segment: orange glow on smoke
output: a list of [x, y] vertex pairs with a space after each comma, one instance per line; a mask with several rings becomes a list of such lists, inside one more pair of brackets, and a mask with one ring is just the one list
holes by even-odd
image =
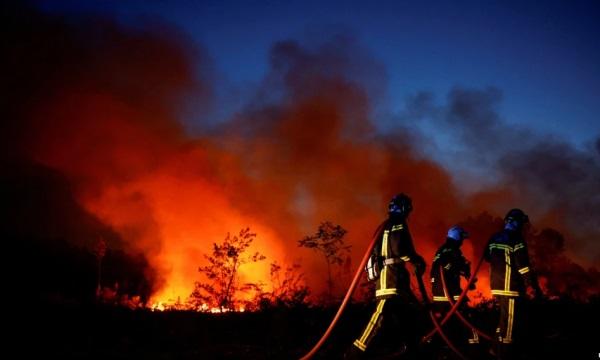
[[[249, 227], [257, 236], [247, 253], [260, 252], [268, 258], [258, 264], [246, 264], [240, 268], [240, 281], [268, 283], [270, 262], [284, 259], [280, 241], [272, 230], [228, 200], [227, 189], [210, 179], [206, 169], [204, 150], [198, 145], [182, 146], [175, 131], [159, 133], [148, 130], [148, 123], [137, 123], [131, 120], [142, 115], [109, 98], [93, 96], [89, 97], [70, 97], [54, 103], [44, 112], [44, 116], [52, 118], [54, 126], [48, 129], [32, 148], [38, 160], [62, 170], [72, 178], [79, 181], [78, 194], [79, 200], [85, 208], [111, 227], [120, 235], [128, 249], [145, 254], [161, 280], [152, 301], [169, 303], [186, 300], [193, 290], [195, 281], [204, 281], [197, 269], [207, 263], [203, 255], [211, 253], [213, 243], [222, 241], [228, 232], [236, 234], [243, 228]], [[79, 118], [88, 119], [68, 127], [59, 125]]]
[[[176, 126], [104, 96], [66, 96], [40, 111], [53, 124], [33, 142], [32, 150], [39, 161], [61, 170], [76, 182], [78, 198], [84, 207], [117, 232], [130, 250], [144, 253], [160, 277], [152, 303], [184, 302], [192, 292], [195, 282], [203, 280], [197, 268], [207, 263], [203, 254], [210, 254], [213, 242], [221, 242], [228, 232], [235, 234], [247, 226], [258, 235], [248, 253], [260, 252], [268, 258], [258, 264], [246, 264], [240, 270], [241, 281], [270, 283], [269, 264], [274, 261], [287, 263], [301, 259], [307, 284], [315, 296], [325, 287], [324, 276], [326, 268], [321, 256], [307, 249], [298, 249], [297, 240], [314, 232], [319, 222], [328, 219], [340, 224], [349, 230], [347, 241], [353, 245], [352, 260], [360, 258], [376, 226], [384, 218], [386, 197], [399, 190], [410, 194], [416, 206], [409, 223], [417, 249], [429, 263], [438, 246], [443, 242], [450, 209], [458, 219], [465, 209], [451, 207], [456, 203], [448, 176], [437, 166], [432, 163], [393, 153], [374, 143], [355, 144], [344, 140], [341, 134], [332, 134], [320, 144], [324, 153], [314, 154], [308, 145], [296, 144], [299, 148], [288, 158], [276, 158], [281, 150], [260, 138], [247, 141], [229, 140], [230, 152], [212, 148], [209, 140], [193, 141], [180, 134]], [[300, 126], [304, 120], [304, 111], [294, 109], [292, 118], [283, 121]], [[346, 274], [335, 289], [338, 294], [343, 292], [351, 274]], [[296, 141], [301, 129], [287, 135], [291, 144]], [[302, 105], [310, 108], [329, 107], [318, 103]], [[253, 168], [245, 169], [247, 158], [254, 159]], [[373, 171], [370, 177], [362, 176], [364, 169]], [[297, 166], [304, 167], [303, 172], [289, 171]], [[356, 262], [345, 272], [354, 272]], [[72, 119], [87, 119], [83, 123]]]
[[[10, 158], [43, 167], [65, 184], [62, 200], [77, 203], [77, 210], [87, 211], [93, 225], [80, 223], [66, 211], [61, 216], [69, 226], [86, 228], [85, 236], [73, 235], [73, 245], [85, 249], [104, 232], [108, 248], [142, 259], [143, 289], [133, 289], [137, 296], [155, 295], [150, 301], [158, 308], [186, 301], [197, 281], [204, 281], [197, 269], [207, 263], [203, 255], [212, 253], [212, 244], [247, 227], [258, 235], [248, 253], [261, 252], [267, 260], [240, 268], [241, 282], [262, 282], [269, 291], [271, 261], [284, 266], [297, 262], [315, 301], [326, 287], [327, 266], [321, 253], [298, 247], [298, 240], [314, 233], [320, 222], [330, 221], [347, 229], [346, 243], [353, 246], [351, 253], [335, 271], [334, 295], [342, 295], [377, 225], [385, 218], [387, 201], [397, 192], [409, 193], [415, 207], [408, 224], [417, 250], [430, 265], [435, 251], [444, 241], [449, 226], [460, 223], [473, 237], [464, 244], [465, 255], [475, 265], [489, 236], [500, 229], [502, 213], [513, 207], [524, 207], [538, 228], [553, 227], [574, 242], [572, 250], [583, 256], [590, 241], [570, 239], [574, 229], [562, 210], [578, 206], [549, 198], [514, 179], [488, 174], [501, 182], [474, 194], [466, 189], [477, 180], [463, 181], [461, 171], [453, 175], [426, 154], [434, 143], [414, 127], [412, 116], [391, 116], [380, 130], [375, 115], [386, 86], [371, 88], [384, 73], [361, 48], [342, 35], [313, 46], [292, 40], [275, 43], [267, 56], [271, 65], [256, 94], [244, 94], [241, 99], [248, 99], [231, 118], [215, 119], [216, 93], [218, 77], [209, 56], [180, 32], [161, 23], [128, 28], [110, 19], [64, 23], [64, 19], [38, 14], [30, 20], [13, 22], [25, 27], [9, 46], [15, 78], [8, 81], [5, 145]], [[570, 292], [585, 285], [584, 279], [599, 277], [596, 271], [586, 272], [560, 251], [549, 258], [552, 263], [545, 264], [549, 290]], [[485, 264], [478, 275], [477, 288], [488, 298], [488, 268]], [[477, 104], [456, 103], [475, 115], [496, 114], [490, 108], [480, 112]], [[192, 134], [184, 131], [183, 122], [199, 132]], [[593, 239], [597, 227], [591, 225], [588, 239]], [[584, 282], [572, 284], [575, 274]], [[407, 106], [408, 114], [421, 109]], [[552, 202], [559, 208], [554, 211], [547, 208]], [[52, 201], [51, 193], [41, 201]], [[234, 94], [222, 94], [225, 100]]]
[[[210, 254], [213, 242], [221, 242], [228, 232], [235, 234], [241, 229], [250, 226], [257, 236], [248, 252], [260, 251], [268, 259], [256, 264], [246, 264], [240, 268], [240, 278], [245, 282], [265, 282], [269, 277], [269, 260], [283, 258], [283, 251], [276, 238], [268, 227], [257, 225], [256, 220], [241, 214], [222, 194], [219, 188], [199, 179], [179, 178], [168, 170], [154, 174], [121, 188], [109, 191], [97, 200], [86, 204], [91, 210], [122, 233], [127, 235], [127, 228], [136, 214], [126, 207], [127, 199], [141, 193], [151, 207], [158, 234], [162, 240], [162, 245], [156, 252], [149, 251], [149, 258], [157, 268], [164, 272], [165, 286], [153, 297], [152, 301], [170, 303], [178, 300], [183, 301], [191, 294], [195, 281], [203, 280], [197, 268], [207, 262], [202, 254]], [[140, 241], [137, 246], [141, 246], [145, 241]]]

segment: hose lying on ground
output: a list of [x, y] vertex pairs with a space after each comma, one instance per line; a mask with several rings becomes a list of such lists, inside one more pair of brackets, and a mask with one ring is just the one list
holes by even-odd
[[467, 360], [466, 358], [450, 340], [445, 334], [442, 329], [437, 320], [430, 306], [431, 303], [427, 293], [425, 287], [422, 277], [422, 273], [415, 272], [415, 274], [424, 303], [429, 309], [428, 311], [432, 322], [436, 330], [439, 334], [442, 339], [448, 346], [459, 358], [463, 360]]
[[466, 295], [470, 286], [474, 282], [475, 276], [479, 270], [484, 258], [483, 255], [479, 261], [474, 272], [467, 285], [455, 303], [453, 303], [446, 286], [443, 268], [440, 264], [440, 272], [444, 293], [452, 306], [450, 310], [445, 316], [440, 324], [437, 320], [432, 310], [429, 310], [429, 314], [433, 324], [434, 324], [434, 328], [421, 340], [421, 343], [425, 343], [437, 332], [450, 349], [462, 360], [468, 360], [453, 344], [445, 334], [442, 329], [441, 326], [445, 324], [454, 313], [470, 327], [482, 335], [482, 337], [491, 339], [489, 336], [480, 331], [466, 321], [458, 311], [458, 307]]
[[429, 312], [431, 320], [434, 325], [434, 329], [435, 329], [442, 339], [448, 346], [459, 358], [463, 360], [467, 360], [467, 359], [452, 343], [447, 337], [444, 333], [433, 312], [433, 311], [430, 310]]
[[[473, 325], [465, 318], [463, 316], [459, 310], [457, 310], [456, 315], [465, 325], [475, 332], [480, 336], [489, 341], [492, 341], [492, 337], [480, 330]], [[448, 300], [451, 305], [454, 305], [454, 302], [448, 291], [442, 266], [440, 264], [440, 272], [443, 289], [444, 293]]]
[[[472, 283], [474, 282], [475, 276], [479, 270], [484, 260], [484, 256], [482, 255], [476, 267], [474, 272], [469, 281], [467, 285], [457, 300], [451, 308], [446, 314], [442, 320], [438, 325], [443, 326], [449, 319], [458, 309], [459, 306], [465, 297], [468, 290]], [[421, 342], [424, 343], [428, 341], [438, 330], [434, 327], [429, 333], [422, 338]]]
[[327, 339], [341, 316], [359, 281], [363, 272], [363, 270], [371, 254], [371, 252], [377, 241], [379, 233], [385, 222], [383, 222], [376, 230], [372, 240], [367, 249], [360, 263], [350, 286], [335, 316], [327, 329], [315, 346], [305, 355], [300, 360], [307, 360], [312, 358], [317, 352]]
[[[331, 333], [340, 318], [360, 279], [364, 268], [370, 256], [371, 252], [377, 241], [381, 228], [386, 224], [385, 220], [377, 229], [359, 265], [349, 288], [336, 314], [326, 331], [315, 345], [307, 354], [300, 358], [300, 360], [308, 360], [312, 358], [323, 345]], [[456, 302], [445, 316], [439, 324], [431, 311], [430, 314], [434, 323], [434, 328], [426, 335], [421, 340], [422, 343], [426, 342], [437, 332], [442, 333], [441, 326], [445, 324], [452, 315], [457, 311], [458, 307], [466, 295], [469, 287], [473, 281], [482, 264], [484, 257], [482, 256], [479, 261], [471, 278], [460, 296]], [[445, 340], [449, 346], [453, 347], [447, 338]], [[460, 356], [464, 359], [460, 352], [454, 351]]]

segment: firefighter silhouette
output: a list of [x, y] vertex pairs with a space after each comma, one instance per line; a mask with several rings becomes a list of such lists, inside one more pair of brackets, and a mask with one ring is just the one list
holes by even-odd
[[405, 263], [409, 262], [414, 266], [418, 276], [421, 276], [425, 269], [425, 263], [423, 259], [415, 250], [407, 223], [407, 219], [412, 209], [412, 201], [406, 194], [398, 194], [391, 199], [388, 209], [388, 218], [381, 227], [374, 250], [380, 260], [381, 269], [375, 287], [376, 307], [366, 326], [345, 354], [345, 358], [358, 358], [362, 357], [374, 340], [385, 342], [392, 346], [389, 351], [396, 352], [405, 352], [418, 342], [417, 332], [414, 328], [415, 322], [411, 320], [417, 312], [413, 307], [419, 302], [410, 287], [410, 274], [406, 267]]
[[[460, 285], [461, 276], [468, 280], [471, 278], [471, 264], [463, 255], [461, 249], [464, 240], [468, 238], [468, 234], [461, 226], [453, 226], [448, 230], [445, 242], [436, 252], [433, 259], [430, 274], [433, 299], [433, 310], [442, 315], [448, 312], [451, 307], [448, 297], [453, 298], [456, 302], [462, 292]], [[448, 335], [454, 343], [463, 345], [470, 344], [479, 344], [479, 338], [476, 332], [471, 330], [461, 323], [456, 317], [451, 317], [447, 325], [448, 331]], [[466, 312], [466, 306], [462, 306], [469, 300], [465, 299], [461, 304], [460, 312]], [[441, 277], [442, 273], [443, 274], [448, 294], [446, 294]], [[471, 285], [471, 289], [475, 288], [474, 281]]]
[[486, 247], [485, 258], [490, 264], [490, 282], [491, 292], [498, 302], [500, 310], [500, 316], [496, 332], [496, 347], [492, 350], [499, 359], [510, 359], [513, 354], [513, 341], [515, 337], [517, 326], [521, 316], [520, 311], [520, 301], [526, 295], [530, 297], [541, 294], [536, 278], [530, 266], [527, 247], [523, 234], [524, 227], [528, 222], [528, 217], [521, 209], [512, 209], [505, 216], [503, 229], [491, 237]]

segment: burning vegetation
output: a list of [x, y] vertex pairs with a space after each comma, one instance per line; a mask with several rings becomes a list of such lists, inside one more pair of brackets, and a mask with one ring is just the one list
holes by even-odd
[[[563, 314], [569, 311], [583, 318], [596, 311], [600, 286], [598, 238], [600, 234], [600, 139], [586, 150], [524, 130], [512, 131], [518, 141], [504, 137], [506, 127], [495, 110], [502, 94], [497, 90], [453, 89], [445, 104], [436, 104], [430, 94], [422, 93], [407, 101], [406, 112], [383, 133], [372, 119], [385, 78], [382, 68], [351, 36], [342, 34], [315, 45], [289, 40], [274, 44], [269, 55], [271, 68], [253, 98], [239, 113], [216, 124], [208, 120], [214, 100], [211, 58], [177, 29], [163, 23], [146, 22], [133, 29], [106, 17], [88, 16], [84, 20], [45, 14], [22, 2], [2, 6], [2, 36], [0, 125], [2, 208], [1, 233], [9, 270], [4, 277], [16, 303], [30, 310], [16, 328], [41, 341], [50, 352], [75, 357], [90, 351], [81, 344], [108, 344], [105, 356], [122, 355], [125, 348], [157, 359], [176, 346], [187, 357], [250, 358], [289, 358], [301, 355], [332, 315], [328, 305], [338, 304], [370, 236], [382, 217], [389, 196], [399, 191], [410, 194], [416, 207], [409, 221], [416, 247], [429, 264], [449, 225], [460, 224], [472, 235], [463, 247], [466, 257], [473, 260], [480, 257], [489, 236], [502, 226], [498, 215], [516, 204], [530, 212], [533, 225], [527, 234], [532, 260], [548, 302], [532, 310], [542, 325], [546, 312], [557, 314], [546, 337], [560, 346], [585, 339], [586, 333], [570, 332], [576, 324]], [[413, 124], [426, 118], [438, 129], [463, 133], [465, 163], [490, 166], [480, 182], [465, 173], [452, 174], [425, 150], [430, 142]], [[472, 302], [484, 319], [490, 306], [487, 274], [482, 270]], [[323, 356], [334, 354], [358, 332], [349, 321]], [[364, 284], [347, 316], [357, 319], [369, 300], [368, 284]], [[193, 99], [197, 129], [192, 133], [181, 125], [189, 99]], [[72, 339], [73, 348], [61, 348], [63, 335]], [[136, 324], [132, 334], [121, 324]], [[213, 312], [221, 314], [218, 321], [206, 316]], [[20, 328], [35, 321], [34, 330]], [[148, 310], [179, 310], [159, 314]], [[199, 354], [197, 340], [207, 352]], [[264, 337], [253, 328], [266, 329]], [[65, 327], [55, 332], [55, 323]]]
[[[448, 226], [460, 222], [473, 236], [465, 246], [466, 256], [477, 259], [489, 235], [499, 227], [496, 215], [516, 203], [530, 211], [535, 226], [528, 235], [536, 268], [548, 296], [586, 301], [600, 292], [597, 264], [600, 209], [600, 171], [598, 145], [581, 151], [567, 144], [523, 131], [527, 139], [511, 150], [501, 145], [509, 141], [493, 138], [504, 126], [494, 109], [501, 95], [495, 90], [454, 89], [448, 96], [448, 104], [438, 105], [424, 92], [408, 102], [406, 118], [382, 133], [371, 119], [383, 70], [350, 36], [338, 35], [318, 45], [283, 40], [271, 48], [269, 73], [252, 101], [230, 119], [214, 124], [200, 121], [199, 131], [192, 135], [180, 123], [186, 99], [194, 98], [197, 119], [208, 118], [214, 97], [210, 57], [176, 28], [152, 21], [132, 29], [107, 18], [90, 16], [83, 21], [45, 14], [28, 5], [12, 4], [4, 12], [2, 75], [2, 188], [4, 192], [2, 234], [18, 273], [11, 279], [17, 291], [48, 300], [86, 302], [97, 298], [131, 307], [217, 311], [265, 308], [266, 304], [306, 305], [339, 298], [390, 195], [400, 190], [411, 194], [416, 207], [410, 223], [420, 252], [429, 260]], [[410, 122], [429, 115], [442, 130], [449, 125], [464, 130], [470, 154], [482, 154], [484, 138], [499, 144], [489, 158], [470, 160], [493, 163], [497, 181], [470, 192], [422, 149], [427, 140]], [[478, 285], [485, 289], [487, 279], [482, 275]], [[320, 222], [319, 233], [307, 237]]]
[[[6, 57], [2, 61], [3, 94], [2, 121], [2, 185], [6, 198], [2, 231], [7, 242], [24, 256], [23, 284], [47, 276], [36, 292], [78, 298], [93, 296], [100, 282], [103, 297], [120, 297], [143, 306], [187, 302], [191, 293], [196, 308], [236, 308], [233, 294], [250, 291], [260, 295], [271, 278], [294, 270], [305, 275], [291, 275], [299, 289], [311, 289], [312, 297], [302, 297], [305, 301], [319, 301], [318, 293], [340, 296], [345, 285], [333, 289], [334, 276], [348, 274], [379, 219], [388, 196], [400, 189], [412, 195], [416, 206], [411, 222], [417, 246], [426, 257], [431, 257], [447, 226], [460, 221], [474, 236], [466, 248], [467, 256], [477, 257], [489, 235], [497, 228], [497, 220], [486, 212], [499, 213], [515, 202], [530, 210], [535, 226], [530, 235], [535, 261], [547, 291], [554, 296], [570, 296], [582, 300], [599, 291], [598, 271], [585, 265], [597, 263], [598, 249], [592, 240], [599, 235], [600, 202], [596, 194], [600, 183], [600, 169], [597, 148], [584, 151], [534, 136], [513, 152], [505, 149], [493, 154], [499, 182], [466, 196], [444, 168], [418, 150], [424, 137], [408, 123], [400, 123], [381, 135], [370, 118], [376, 86], [367, 79], [381, 79], [380, 67], [350, 37], [341, 35], [314, 47], [287, 40], [274, 45], [270, 55], [271, 69], [254, 102], [230, 119], [189, 136], [179, 121], [184, 99], [194, 97], [199, 118], [208, 117], [213, 92], [209, 57], [177, 30], [160, 23], [146, 23], [140, 28], [128, 28], [107, 18], [89, 17], [85, 22], [44, 14], [26, 5], [10, 5], [2, 17], [9, 30], [3, 33]], [[503, 126], [494, 110], [498, 92], [457, 89], [450, 94], [448, 107], [436, 107], [425, 93], [407, 105], [414, 118], [433, 112], [448, 114], [437, 120], [461, 127], [474, 138], [491, 137]], [[343, 226], [344, 251], [333, 256], [307, 233], [326, 218]], [[259, 236], [248, 233], [227, 237], [221, 245], [214, 242], [225, 234], [250, 226]], [[93, 251], [100, 237], [107, 247], [102, 257]], [[319, 250], [327, 260], [296, 247], [299, 240], [302, 246]]]

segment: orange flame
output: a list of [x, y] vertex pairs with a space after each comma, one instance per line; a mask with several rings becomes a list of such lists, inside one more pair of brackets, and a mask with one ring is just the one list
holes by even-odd
[[[242, 214], [222, 194], [222, 190], [216, 186], [197, 178], [178, 178], [174, 174], [163, 171], [157, 174], [150, 174], [143, 179], [119, 188], [112, 188], [97, 199], [87, 201], [86, 206], [104, 221], [126, 236], [128, 232], [128, 228], [138, 215], [128, 204], [133, 196], [142, 196], [149, 205], [158, 235], [162, 240], [160, 248], [150, 252], [150, 259], [156, 267], [164, 273], [165, 286], [156, 293], [151, 302], [164, 303], [172, 303], [178, 299], [186, 299], [192, 292], [195, 281], [203, 280], [198, 271], [198, 267], [207, 263], [204, 254], [210, 254], [212, 242], [221, 242], [228, 232], [234, 233], [249, 225], [258, 235], [248, 252], [259, 251], [269, 259], [282, 259], [284, 254], [278, 239], [268, 227], [258, 225], [256, 220]], [[259, 282], [269, 278], [269, 266], [268, 262], [240, 266], [240, 275], [244, 282]], [[147, 241], [135, 241], [136, 246], [143, 247]], [[152, 249], [139, 248], [145, 252]]]
[[[324, 287], [325, 264], [317, 255], [297, 248], [297, 240], [313, 232], [320, 221], [331, 220], [349, 230], [347, 240], [353, 247], [352, 259], [359, 259], [374, 229], [385, 213], [385, 203], [396, 191], [408, 192], [416, 206], [409, 222], [416, 248], [426, 259], [430, 259], [449, 226], [483, 209], [512, 206], [511, 189], [496, 189], [468, 198], [458, 192], [449, 174], [432, 160], [419, 155], [419, 144], [401, 127], [382, 135], [375, 132], [372, 120], [369, 94], [352, 77], [354, 51], [331, 57], [330, 50], [314, 53], [290, 41], [274, 47], [272, 57], [286, 87], [275, 92], [288, 94], [284, 101], [270, 107], [257, 104], [258, 111], [238, 115], [215, 137], [193, 137], [186, 135], [173, 114], [178, 113], [178, 101], [194, 89], [211, 86], [195, 82], [193, 59], [176, 36], [172, 39], [161, 31], [130, 34], [123, 28], [116, 33], [110, 28], [107, 36], [93, 36], [111, 41], [83, 47], [85, 56], [71, 75], [69, 66], [52, 66], [50, 79], [61, 79], [56, 83], [50, 82], [36, 92], [45, 96], [24, 103], [37, 105], [18, 118], [23, 135], [21, 147], [25, 157], [58, 171], [69, 180], [81, 205], [117, 232], [125, 248], [145, 255], [162, 279], [152, 301], [156, 308], [188, 298], [200, 276], [197, 268], [205, 263], [204, 254], [210, 253], [212, 243], [222, 241], [226, 234], [248, 227], [259, 235], [250, 251], [261, 251], [268, 261], [246, 265], [240, 269], [241, 280], [249, 282], [269, 282], [269, 261], [287, 263], [304, 256], [302, 266], [307, 272], [307, 284], [315, 293]], [[60, 35], [68, 39], [66, 49], [79, 49], [81, 36]], [[481, 233], [490, 236], [489, 220], [482, 225]], [[479, 286], [485, 285], [486, 275], [480, 274]], [[64, 58], [52, 53], [39, 58]], [[347, 284], [336, 284], [339, 293]], [[77, 52], [66, 57], [79, 59]]]

